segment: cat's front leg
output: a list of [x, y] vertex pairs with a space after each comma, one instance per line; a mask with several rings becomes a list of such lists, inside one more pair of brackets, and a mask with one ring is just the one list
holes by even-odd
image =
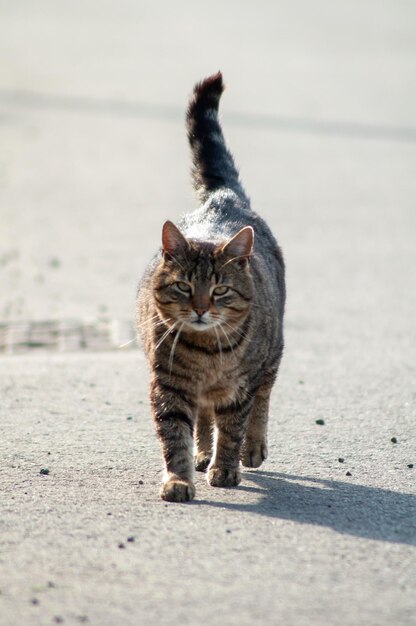
[[253, 397], [248, 395], [239, 401], [221, 407], [217, 407], [215, 415], [216, 429], [215, 451], [213, 460], [208, 470], [208, 481], [210, 485], [220, 487], [230, 487], [238, 485], [241, 479], [239, 467], [241, 448], [247, 426], [248, 419], [253, 403]]
[[192, 500], [195, 496], [193, 450], [193, 432], [195, 409], [195, 405], [185, 391], [176, 388], [172, 385], [157, 379], [151, 383], [151, 401], [156, 430], [162, 449], [165, 466], [165, 470], [162, 488], [160, 494], [163, 500], [181, 502]]

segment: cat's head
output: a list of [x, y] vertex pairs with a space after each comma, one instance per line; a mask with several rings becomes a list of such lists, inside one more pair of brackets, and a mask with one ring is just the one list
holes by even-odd
[[251, 226], [244, 227], [229, 239], [220, 243], [216, 243], [187, 239], [174, 224], [168, 221], [164, 224], [162, 234], [162, 258], [153, 276], [152, 285], [155, 304], [164, 319], [186, 331], [214, 331], [214, 327], [222, 326], [226, 333], [232, 328], [238, 328], [247, 316], [250, 309], [253, 296], [253, 282], [250, 270], [249, 259], [252, 252], [254, 232]]

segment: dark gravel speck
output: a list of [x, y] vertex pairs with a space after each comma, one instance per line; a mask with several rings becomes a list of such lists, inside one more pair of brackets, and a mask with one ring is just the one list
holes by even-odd
[[392, 443], [395, 444], [397, 443], [397, 439], [396, 437], [392, 437], [391, 440]]
[[344, 458], [340, 457], [338, 459], [339, 463], [344, 463]]
[[140, 480], [138, 481], [140, 485], [143, 485], [144, 483], [144, 481], [142, 480]]
[[415, 464], [411, 463], [406, 466], [411, 469], [415, 466], [413, 465]]
[[41, 468], [39, 473], [42, 475], [48, 475], [50, 472], [51, 471], [47, 468]]
[[347, 471], [346, 474], [346, 476], [352, 476], [351, 472]]
[[32, 598], [31, 601], [30, 601], [32, 605], [39, 605], [39, 600], [36, 598]]
[[135, 537], [133, 536], [129, 536], [127, 539], [127, 541], [131, 543], [134, 542], [135, 542]]
[[319, 419], [315, 420], [315, 423], [318, 425], [324, 425], [325, 423], [326, 422], [322, 419]]
[[125, 549], [125, 544], [121, 542], [118, 544], [118, 548], [121, 549]]

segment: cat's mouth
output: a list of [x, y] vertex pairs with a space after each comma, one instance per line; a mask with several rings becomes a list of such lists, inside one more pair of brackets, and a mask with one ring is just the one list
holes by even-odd
[[193, 320], [190, 322], [190, 326], [195, 330], [202, 331], [206, 330], [211, 327], [213, 326], [212, 322], [208, 322], [201, 319], [197, 319], [199, 320]]
[[198, 319], [194, 319], [192, 320], [188, 320], [187, 324], [188, 328], [193, 329], [191, 330], [201, 332], [206, 331], [212, 329], [217, 324], [216, 322], [211, 320]]

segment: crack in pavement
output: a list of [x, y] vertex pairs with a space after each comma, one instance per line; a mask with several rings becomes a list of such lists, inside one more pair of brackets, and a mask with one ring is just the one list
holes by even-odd
[[76, 351], [104, 351], [122, 349], [131, 349], [137, 347], [136, 333], [133, 322], [129, 320], [105, 319], [83, 320], [69, 319], [60, 320], [14, 321], [0, 323], [0, 353], [13, 354], [20, 354], [35, 351], [61, 352]]

